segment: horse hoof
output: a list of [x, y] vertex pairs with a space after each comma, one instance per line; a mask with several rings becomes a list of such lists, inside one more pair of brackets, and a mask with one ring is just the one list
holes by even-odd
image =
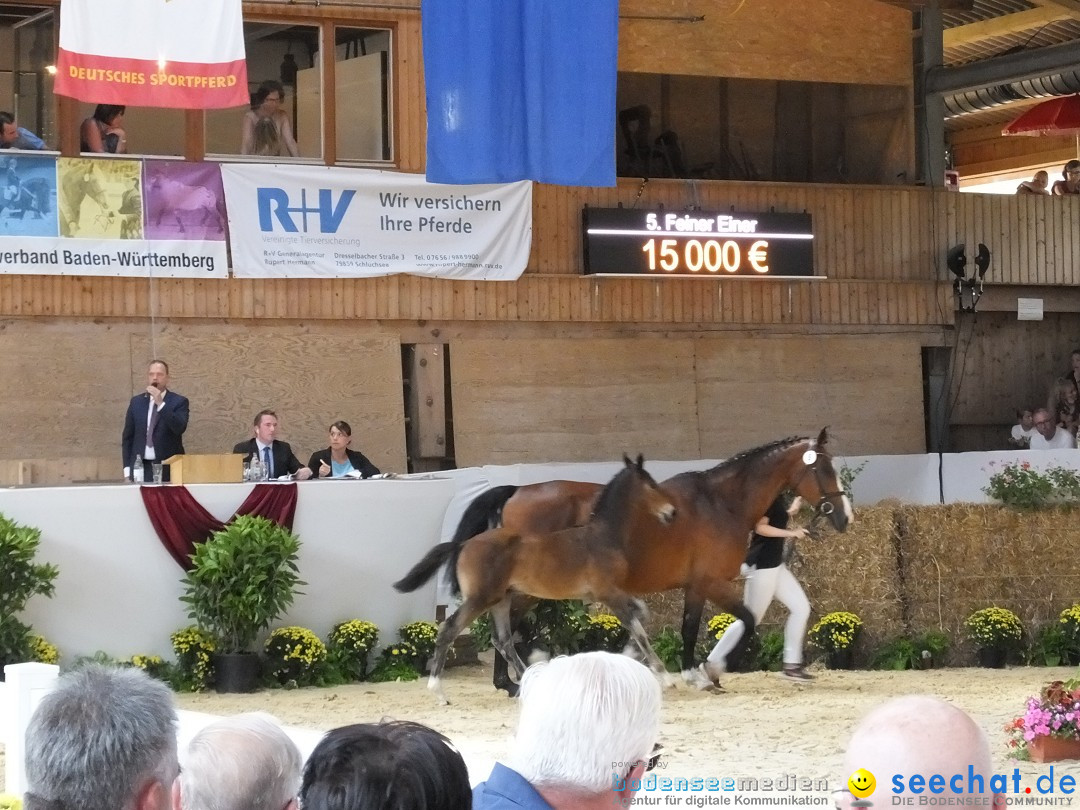
[[673, 689], [678, 687], [678, 678], [672, 673], [665, 671], [661, 675], [661, 679], [664, 687]]
[[687, 685], [702, 691], [712, 690], [717, 684], [710, 677], [706, 675], [702, 668], [696, 668], [689, 670], [684, 670], [682, 674], [684, 681]]

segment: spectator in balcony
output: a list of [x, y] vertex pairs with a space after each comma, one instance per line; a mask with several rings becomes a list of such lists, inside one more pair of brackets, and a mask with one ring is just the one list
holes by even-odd
[[1055, 419], [1047, 409], [1038, 409], [1034, 414], [1033, 424], [1036, 429], [1030, 440], [1030, 449], [1035, 450], [1068, 449], [1075, 449], [1077, 445], [1074, 436], [1058, 425]]
[[0, 111], [0, 149], [40, 150], [45, 148], [45, 142], [27, 129], [17, 126], [14, 115], [9, 112]]
[[1017, 408], [1016, 413], [1018, 421], [1011, 429], [1010, 444], [1014, 447], [1021, 449], [1028, 449], [1030, 445], [1030, 439], [1035, 430], [1033, 422], [1033, 411], [1030, 409], [1025, 409]]
[[1021, 195], [1029, 194], [1040, 195], [1047, 195], [1050, 193], [1048, 189], [1049, 181], [1048, 172], [1041, 170], [1035, 173], [1031, 180], [1023, 181], [1019, 184], [1016, 190], [1016, 194]]
[[247, 155], [282, 156], [299, 157], [299, 151], [293, 133], [289, 116], [281, 106], [285, 99], [284, 86], [279, 82], [272, 79], [263, 82], [252, 96], [251, 109], [243, 116], [241, 154]]
[[1080, 160], [1073, 159], [1067, 162], [1063, 169], [1063, 179], [1055, 182], [1052, 187], [1051, 193], [1056, 196], [1061, 196], [1075, 194], [1080, 194]]
[[1049, 397], [1048, 410], [1056, 416], [1057, 424], [1075, 436], [1080, 423], [1080, 403], [1077, 388], [1071, 377], [1065, 376], [1056, 380]]
[[1070, 378], [1080, 393], [1080, 348], [1074, 348], [1071, 353], [1070, 358], [1070, 365], [1069, 369], [1064, 376]]
[[123, 117], [126, 111], [126, 105], [108, 105], [100, 104], [96, 106], [94, 114], [83, 121], [80, 130], [80, 151], [85, 152], [122, 154], [127, 152], [126, 133], [123, 127]]

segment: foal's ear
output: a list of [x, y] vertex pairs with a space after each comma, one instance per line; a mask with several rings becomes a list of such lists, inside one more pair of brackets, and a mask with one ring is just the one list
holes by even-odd
[[821, 431], [817, 439], [816, 443], [819, 448], [823, 448], [827, 444], [828, 440], [827, 432], [828, 428], [826, 425]]
[[638, 469], [643, 471], [644, 459], [643, 454], [639, 453], [636, 460], [636, 465]]
[[632, 467], [633, 463], [629, 457], [624, 453], [623, 456], [624, 465], [628, 468]]

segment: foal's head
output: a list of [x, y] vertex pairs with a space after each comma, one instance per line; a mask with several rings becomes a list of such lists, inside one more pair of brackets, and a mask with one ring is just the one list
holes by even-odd
[[676, 514], [676, 507], [670, 495], [657, 484], [650, 474], [645, 471], [643, 456], [639, 454], [636, 461], [632, 461], [624, 454], [624, 468], [609, 482], [600, 495], [593, 513], [594, 518], [611, 522], [627, 519], [636, 508], [642, 509], [665, 525], [671, 523]]
[[836, 531], [844, 531], [853, 516], [850, 502], [845, 493], [838, 474], [826, 449], [828, 439], [827, 428], [823, 428], [816, 440], [806, 439], [793, 445], [791, 452], [796, 454], [802, 449], [801, 456], [795, 462], [791, 486], [806, 501], [814, 506], [817, 514], [828, 517]]

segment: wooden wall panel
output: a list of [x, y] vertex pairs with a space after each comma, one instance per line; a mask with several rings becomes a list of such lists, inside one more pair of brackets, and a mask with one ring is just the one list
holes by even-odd
[[679, 335], [662, 339], [457, 341], [451, 349], [457, 461], [460, 467], [472, 464], [615, 459], [624, 451], [639, 451], [656, 458], [720, 457], [786, 435], [815, 433], [827, 424], [833, 427], [837, 451], [849, 454], [925, 452], [920, 343], [909, 336], [762, 338]]
[[835, 452], [847, 455], [925, 452], [920, 342], [900, 335], [855, 336], [838, 336], [754, 338], [709, 336], [695, 339], [695, 359], [701, 451], [703, 458], [718, 457], [787, 435], [815, 435], [824, 426], [831, 426]]
[[[403, 275], [371, 279], [251, 279], [205, 280], [15, 276], [0, 274], [0, 317], [57, 316], [80, 318], [236, 319], [371, 320], [423, 320], [513, 322], [591, 322], [752, 325], [800, 324], [825, 327], [878, 325], [927, 326], [953, 323], [951, 292], [947, 284], [931, 281], [801, 281], [758, 279], [633, 278], [527, 274], [515, 282], [452, 281]], [[881, 306], [898, 295], [914, 302], [906, 310], [891, 312]]]
[[[635, 72], [705, 75], [826, 82], [910, 85], [912, 80], [911, 45], [911, 15], [908, 11], [862, 0], [815, 0], [811, 8], [784, 0], [693, 0], [677, 3], [657, 3], [653, 0], [622, 0], [620, 7], [619, 46], [619, 70]], [[677, 17], [705, 16], [702, 22], [637, 19], [634, 16], [665, 16]]]
[[620, 340], [462, 340], [451, 345], [451, 374], [454, 408], [455, 444], [457, 465], [500, 464], [550, 460], [591, 461], [618, 459], [623, 452], [659, 458], [693, 458], [698, 456], [697, 419], [693, 377], [693, 342], [689, 339], [628, 338]]

